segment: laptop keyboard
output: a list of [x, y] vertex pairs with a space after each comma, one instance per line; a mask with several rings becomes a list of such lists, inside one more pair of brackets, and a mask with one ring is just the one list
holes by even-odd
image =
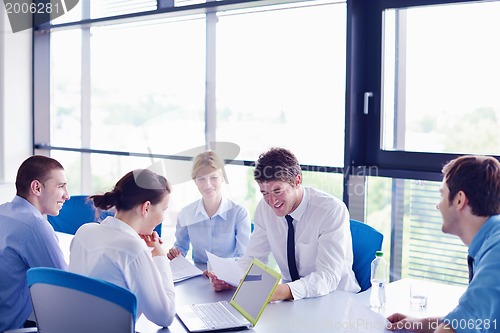
[[192, 306], [194, 310], [205, 323], [208, 327], [215, 328], [219, 328], [237, 325], [240, 323], [221, 303], [216, 302], [214, 303], [194, 304]]

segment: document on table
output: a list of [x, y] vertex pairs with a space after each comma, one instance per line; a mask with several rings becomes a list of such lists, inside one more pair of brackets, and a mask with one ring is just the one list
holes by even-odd
[[173, 277], [173, 283], [185, 280], [193, 277], [198, 276], [204, 273], [183, 256], [179, 255], [170, 261], [170, 265]]
[[243, 277], [243, 273], [237, 262], [232, 258], [221, 258], [207, 251], [206, 252], [210, 264], [212, 272], [216, 275], [218, 279], [222, 280], [234, 286], [239, 286], [240, 281]]
[[344, 318], [342, 322], [343, 333], [368, 333], [386, 331], [388, 332], [387, 328], [390, 324], [386, 318], [381, 314], [373, 311], [362, 303], [358, 301], [353, 297], [348, 298], [344, 311]]

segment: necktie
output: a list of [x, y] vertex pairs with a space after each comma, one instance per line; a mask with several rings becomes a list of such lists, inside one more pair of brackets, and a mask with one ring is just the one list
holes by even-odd
[[469, 254], [467, 257], [468, 268], [469, 276], [469, 283], [470, 283], [473, 277], [473, 266], [474, 258], [472, 258]]
[[287, 253], [288, 265], [290, 274], [292, 281], [298, 280], [300, 277], [297, 268], [295, 258], [295, 251], [294, 232], [294, 228], [292, 223], [293, 219], [290, 215], [286, 215], [285, 217], [288, 224], [287, 248]]

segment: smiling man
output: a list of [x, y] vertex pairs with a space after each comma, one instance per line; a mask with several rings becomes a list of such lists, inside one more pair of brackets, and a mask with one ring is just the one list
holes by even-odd
[[51, 158], [36, 155], [28, 158], [19, 167], [16, 179], [16, 195], [12, 201], [0, 205], [0, 331], [34, 325], [28, 319], [32, 311], [31, 303], [25, 274], [30, 267], [50, 267], [66, 269], [67, 265], [53, 228], [43, 215], [58, 215], [65, 201], [69, 199], [69, 194], [66, 187], [66, 179], [63, 167], [59, 162]]
[[444, 233], [455, 235], [468, 247], [469, 285], [460, 299], [456, 308], [443, 318], [412, 318], [399, 313], [389, 316], [388, 320], [392, 323], [390, 330], [397, 330], [404, 328], [410, 331], [424, 333], [439, 332], [498, 332], [500, 313], [500, 179], [500, 162], [491, 156], [461, 156], [447, 163], [443, 169], [443, 181], [440, 190], [441, 198], [436, 207], [440, 212], [443, 220], [442, 229]]
[[[360, 289], [352, 269], [353, 255], [348, 210], [342, 201], [316, 189], [302, 185], [302, 175], [300, 166], [294, 154], [284, 148], [273, 148], [259, 156], [254, 172], [254, 177], [263, 196], [256, 209], [254, 216], [255, 229], [251, 236], [250, 243], [245, 254], [239, 261], [243, 270], [247, 268], [254, 258], [267, 262], [269, 254], [273, 255], [280, 269], [286, 283], [279, 284], [271, 300], [295, 300], [326, 295], [336, 289], [357, 293]], [[222, 290], [229, 286], [212, 275], [212, 284], [215, 290]]]

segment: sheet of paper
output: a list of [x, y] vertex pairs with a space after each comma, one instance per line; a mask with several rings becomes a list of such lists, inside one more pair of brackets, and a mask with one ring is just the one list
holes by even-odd
[[170, 266], [172, 271], [173, 277], [173, 282], [177, 282], [191, 278], [202, 274], [204, 273], [183, 256], [179, 255], [170, 261]]
[[240, 281], [243, 277], [243, 273], [237, 262], [231, 258], [221, 258], [207, 251], [206, 251], [209, 262], [210, 262], [211, 270], [217, 277], [217, 278], [226, 282], [234, 286], [239, 286]]
[[344, 319], [342, 323], [343, 333], [367, 333], [384, 331], [389, 332], [387, 329], [388, 321], [382, 314], [373, 311], [368, 307], [358, 301], [353, 296], [348, 298], [344, 313]]

